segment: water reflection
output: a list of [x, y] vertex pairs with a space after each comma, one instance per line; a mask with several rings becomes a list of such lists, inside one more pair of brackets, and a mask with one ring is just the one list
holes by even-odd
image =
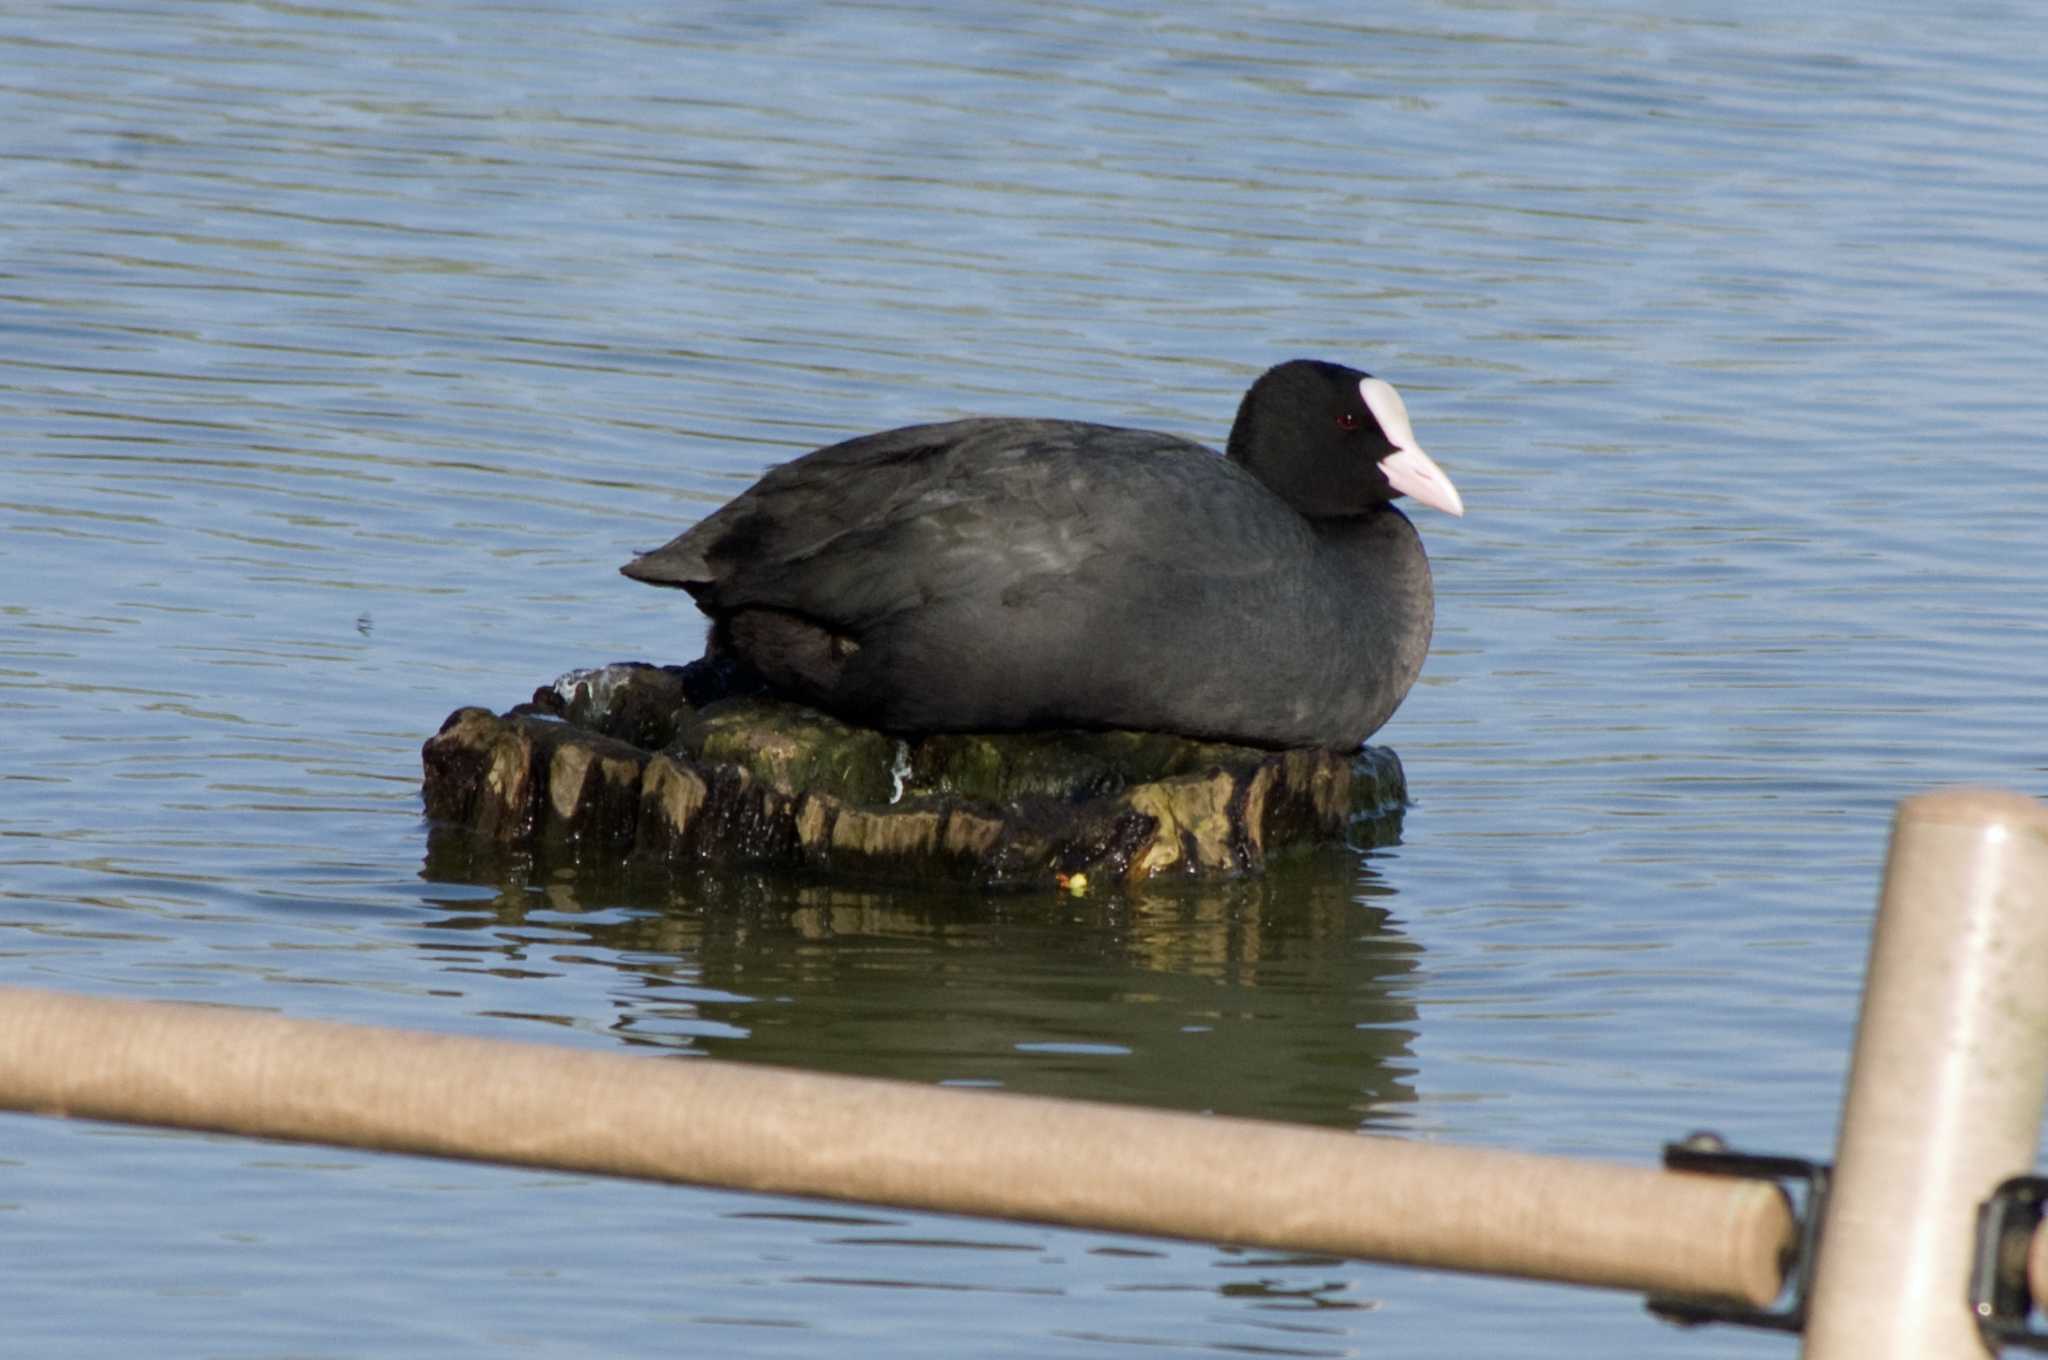
[[1396, 1125], [1412, 1095], [1415, 1010], [1408, 985], [1421, 951], [1390, 915], [1392, 891], [1354, 852], [1330, 851], [1284, 863], [1261, 878], [1212, 885], [1160, 884], [1120, 893], [983, 895], [961, 890], [867, 890], [751, 874], [673, 881], [662, 873], [620, 866], [538, 872], [524, 859], [505, 860], [458, 831], [432, 834], [425, 877], [495, 887], [494, 899], [450, 902], [428, 946], [451, 971], [487, 970], [500, 979], [557, 975], [566, 959], [612, 969], [610, 1032], [622, 1042], [831, 1071], [1345, 1126]]

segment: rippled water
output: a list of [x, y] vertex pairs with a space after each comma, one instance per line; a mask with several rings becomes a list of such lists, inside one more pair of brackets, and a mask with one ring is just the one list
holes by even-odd
[[[2041, 356], [2048, 326], [2048, 155], [2030, 10], [1724, 5], [1713, 17], [1543, 4], [1395, 4], [1363, 23], [1318, 6], [799, 5], [155, 3], [14, 6], [0, 22], [0, 649], [0, 981], [457, 1031], [1067, 1093], [1632, 1160], [1700, 1124], [1769, 1150], [1827, 1155], [1889, 807], [1903, 793], [1962, 779], [2046, 792]], [[1071, 414], [1219, 438], [1250, 375], [1294, 353], [1354, 361], [1395, 381], [1471, 513], [1420, 520], [1438, 571], [1439, 641], [1423, 683], [1387, 730], [1419, 797], [1397, 849], [1323, 857], [1260, 882], [1081, 901], [850, 891], [745, 878], [666, 888], [630, 876], [491, 871], [427, 844], [416, 747], [459, 704], [506, 704], [574, 665], [694, 655], [702, 631], [685, 606], [613, 573], [774, 462], [843, 434], [961, 413]], [[1630, 1299], [1020, 1227], [12, 1118], [0, 1123], [0, 1300], [23, 1353], [960, 1355], [1778, 1354], [1782, 1341], [1659, 1329]]]

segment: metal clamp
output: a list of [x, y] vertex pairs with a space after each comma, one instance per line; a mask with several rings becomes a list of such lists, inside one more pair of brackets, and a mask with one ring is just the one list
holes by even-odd
[[1977, 1222], [1977, 1251], [1971, 1278], [1971, 1306], [1984, 1339], [1989, 1347], [2013, 1346], [2036, 1351], [2048, 1351], [2048, 1333], [2034, 1328], [2029, 1321], [2035, 1302], [2028, 1280], [2027, 1264], [2032, 1242], [2048, 1204], [2048, 1176], [2017, 1176], [2002, 1182], [1979, 1208]]
[[1687, 1326], [1716, 1322], [1797, 1333], [1805, 1326], [1819, 1238], [1830, 1182], [1831, 1166], [1805, 1159], [1737, 1153], [1716, 1134], [1703, 1131], [1664, 1148], [1664, 1165], [1669, 1170], [1777, 1181], [1794, 1205], [1800, 1228], [1797, 1244], [1787, 1265], [1782, 1305], [1772, 1310], [1735, 1303], [1661, 1295], [1647, 1299], [1649, 1311], [1664, 1320]]

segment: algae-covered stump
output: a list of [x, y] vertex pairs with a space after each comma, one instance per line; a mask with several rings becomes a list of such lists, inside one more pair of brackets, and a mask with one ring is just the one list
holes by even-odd
[[792, 868], [860, 878], [1026, 885], [1257, 872], [1272, 855], [1325, 843], [1383, 844], [1397, 831], [1406, 788], [1399, 760], [1390, 749], [1274, 751], [1135, 732], [953, 734], [906, 739], [847, 725], [814, 710], [762, 696], [724, 694], [721, 677], [704, 663], [682, 668], [623, 663], [569, 674], [503, 715], [476, 706], [456, 710], [423, 749], [428, 817], [537, 854], [631, 856], [674, 866]]

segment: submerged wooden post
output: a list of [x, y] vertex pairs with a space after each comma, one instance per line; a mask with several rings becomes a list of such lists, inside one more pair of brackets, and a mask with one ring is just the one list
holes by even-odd
[[2048, 1089], [2048, 807], [2014, 793], [1952, 789], [1902, 802], [1893, 828], [1803, 1350], [1809, 1360], [1960, 1360], [1988, 1355], [1967, 1300], [1976, 1207], [2001, 1180], [2033, 1166]]

